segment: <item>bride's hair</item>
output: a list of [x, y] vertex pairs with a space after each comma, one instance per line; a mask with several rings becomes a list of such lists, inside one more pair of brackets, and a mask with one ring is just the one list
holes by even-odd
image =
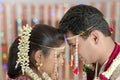
[[[51, 26], [46, 25], [42, 24], [38, 24], [34, 26], [30, 34], [31, 34], [29, 41], [30, 41], [29, 47], [30, 47], [28, 55], [29, 57], [29, 67], [33, 67], [32, 68], [34, 67], [37, 71], [37, 67], [35, 67], [35, 61], [33, 57], [34, 53], [38, 50], [42, 50], [43, 52], [43, 54], [45, 57], [49, 55], [49, 51], [48, 53], [49, 48], [42, 47], [45, 46], [55, 47], [60, 46], [61, 43], [63, 43], [64, 37], [62, 33], [61, 33], [56, 29]], [[20, 75], [22, 74], [21, 66], [19, 65], [17, 66], [19, 67], [15, 68], [16, 62], [18, 58], [18, 55], [17, 54], [19, 50], [18, 49], [19, 38], [21, 37], [17, 37], [10, 47], [9, 51], [8, 64], [8, 72], [7, 72], [9, 77], [14, 79]], [[39, 46], [39, 45], [43, 45], [44, 46]], [[33, 44], [34, 43], [36, 44]]]

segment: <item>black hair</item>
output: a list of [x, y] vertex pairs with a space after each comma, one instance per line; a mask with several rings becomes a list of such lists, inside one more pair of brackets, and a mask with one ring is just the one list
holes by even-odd
[[[30, 47], [28, 55], [30, 56], [30, 64], [29, 62], [30, 66], [31, 67], [35, 67], [34, 65], [34, 61], [33, 57], [34, 53], [38, 50], [42, 50], [43, 52], [43, 54], [45, 57], [49, 55], [49, 54], [48, 50], [50, 49], [43, 47], [44, 46], [55, 47], [61, 46], [59, 45], [64, 42], [64, 36], [63, 34], [58, 32], [59, 31], [51, 26], [46, 25], [42, 24], [38, 24], [36, 25], [35, 25], [31, 32], [31, 35], [29, 40], [30, 42], [30, 46], [28, 47]], [[9, 77], [14, 79], [20, 75], [22, 74], [21, 67], [19, 64], [17, 68], [15, 68], [15, 67], [18, 56], [17, 55], [18, 51], [18, 47], [17, 49], [19, 41], [19, 37], [17, 37], [10, 47], [9, 51], [8, 62], [8, 75]], [[33, 42], [37, 44], [35, 44], [31, 43]], [[42, 46], [39, 45], [44, 45]]]
[[70, 31], [70, 33], [71, 31], [73, 35], [77, 35], [81, 33], [83, 31], [85, 31], [89, 28], [93, 26], [93, 28], [89, 31], [86, 32], [86, 35], [83, 35], [88, 37], [90, 32], [94, 30], [98, 30], [104, 34], [106, 36], [110, 36], [111, 34], [109, 29], [109, 25], [108, 24], [104, 18], [103, 14], [96, 8], [88, 5], [80, 4], [81, 5], [77, 5], [70, 8], [65, 14], [59, 23], [59, 30], [66, 34], [66, 33]]

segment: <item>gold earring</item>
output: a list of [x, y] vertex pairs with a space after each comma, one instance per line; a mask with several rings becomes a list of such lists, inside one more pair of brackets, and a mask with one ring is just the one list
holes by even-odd
[[36, 66], [37, 64], [37, 69], [40, 70], [40, 68], [44, 65], [42, 63], [38, 63], [37, 61]]

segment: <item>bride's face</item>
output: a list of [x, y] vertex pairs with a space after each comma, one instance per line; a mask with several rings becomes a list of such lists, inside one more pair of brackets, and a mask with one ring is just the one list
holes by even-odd
[[[43, 63], [42, 70], [50, 75], [54, 73], [54, 71], [55, 67], [59, 67], [59, 66], [63, 65], [64, 61], [64, 57], [63, 57], [65, 49], [57, 49], [59, 50], [54, 49], [50, 49], [48, 53], [50, 54], [46, 57], [44, 57]], [[62, 44], [61, 48], [63, 46]], [[57, 66], [54, 65], [57, 64]], [[56, 58], [55, 56], [56, 53]]]

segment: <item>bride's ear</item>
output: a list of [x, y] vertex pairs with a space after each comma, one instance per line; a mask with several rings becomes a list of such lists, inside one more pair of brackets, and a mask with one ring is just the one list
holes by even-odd
[[42, 50], [38, 50], [37, 52], [36, 50], [34, 57], [36, 62], [39, 62], [43, 53]]

